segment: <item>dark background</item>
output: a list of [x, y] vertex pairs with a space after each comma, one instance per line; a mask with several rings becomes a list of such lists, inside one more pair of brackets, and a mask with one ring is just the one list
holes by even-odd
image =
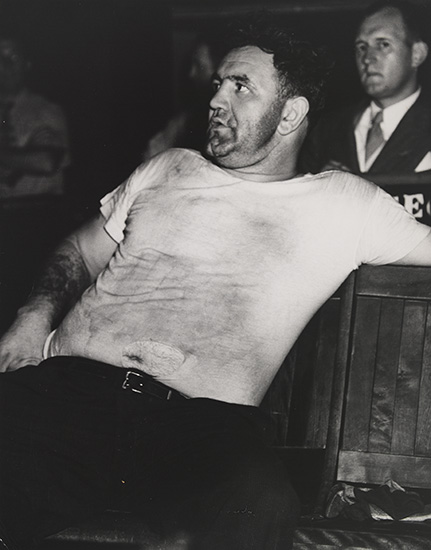
[[0, 0], [0, 24], [15, 30], [27, 45], [32, 63], [29, 84], [32, 89], [57, 102], [64, 108], [70, 128], [73, 167], [69, 175], [69, 192], [72, 200], [79, 200], [92, 205], [101, 195], [121, 182], [139, 162], [144, 143], [158, 128], [162, 119], [169, 113], [172, 103], [172, 80], [170, 7], [165, 2], [126, 0]]
[[[227, 20], [255, 8], [271, 8], [285, 24], [318, 45], [325, 45], [336, 61], [335, 68], [329, 87], [328, 107], [357, 98], [360, 94], [353, 58], [353, 39], [359, 11], [368, 1], [309, 0], [284, 2], [185, 0], [0, 0], [0, 26], [13, 29], [25, 40], [33, 62], [29, 82], [32, 88], [63, 106], [70, 126], [73, 166], [69, 174], [68, 191], [71, 205], [91, 210], [96, 208], [99, 197], [120, 183], [138, 165], [145, 143], [168, 119], [178, 106], [180, 74], [183, 59], [196, 33], [204, 33], [207, 28], [213, 32], [222, 29]], [[430, 71], [428, 62], [425, 72], [428, 80]], [[421, 4], [430, 5], [430, 0], [422, 0]]]

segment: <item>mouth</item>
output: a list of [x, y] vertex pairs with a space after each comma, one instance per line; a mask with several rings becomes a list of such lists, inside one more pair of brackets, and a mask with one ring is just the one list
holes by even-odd
[[209, 121], [207, 130], [207, 134], [210, 138], [220, 136], [224, 134], [228, 133], [232, 131], [232, 127], [228, 123], [216, 118], [214, 118]]
[[364, 79], [368, 80], [371, 79], [382, 78], [382, 76], [380, 73], [376, 72], [365, 72], [363, 75]]
[[221, 119], [217, 117], [214, 117], [209, 120], [208, 127], [210, 129], [217, 129], [225, 127], [228, 127], [227, 123]]
[[221, 123], [213, 120], [210, 120], [208, 124], [208, 129], [210, 130], [214, 129], [218, 129], [223, 127], [225, 126]]

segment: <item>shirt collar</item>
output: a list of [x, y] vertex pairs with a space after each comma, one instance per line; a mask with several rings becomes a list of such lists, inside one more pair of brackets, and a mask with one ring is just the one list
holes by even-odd
[[[411, 106], [415, 103], [421, 92], [420, 86], [415, 92], [406, 98], [384, 109], [382, 113], [383, 117], [381, 125], [384, 139], [388, 140], [391, 135]], [[378, 111], [382, 109], [373, 101], [371, 101], [369, 109], [369, 124], [373, 120]]]

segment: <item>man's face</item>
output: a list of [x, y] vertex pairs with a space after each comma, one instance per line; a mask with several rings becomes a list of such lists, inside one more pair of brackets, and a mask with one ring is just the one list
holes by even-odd
[[252, 166], [264, 160], [273, 148], [277, 140], [277, 128], [280, 120], [282, 105], [278, 95], [279, 84], [276, 70], [273, 65], [273, 56], [254, 46], [247, 46], [233, 50], [223, 59], [213, 80], [215, 93], [210, 103], [209, 123], [206, 152], [219, 165], [226, 168], [242, 168]]
[[14, 41], [7, 39], [0, 39], [0, 92], [7, 93], [14, 93], [19, 90], [23, 83], [24, 76], [26, 69], [27, 63], [19, 47]]
[[392, 8], [386, 8], [365, 19], [360, 28], [355, 42], [356, 58], [357, 67], [362, 85], [367, 94], [380, 103], [382, 107], [386, 107], [403, 99], [415, 91], [417, 84], [416, 70], [412, 63], [412, 47], [408, 42], [405, 27], [400, 12]]

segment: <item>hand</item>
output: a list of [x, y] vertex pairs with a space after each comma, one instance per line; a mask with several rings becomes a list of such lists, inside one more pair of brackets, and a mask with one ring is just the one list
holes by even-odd
[[351, 169], [341, 163], [342, 162], [336, 161], [331, 159], [331, 160], [327, 162], [323, 168], [322, 167], [321, 171], [334, 170], [338, 170], [342, 171], [351, 172]]
[[10, 328], [3, 336], [0, 340], [0, 372], [12, 371], [30, 365], [38, 365], [43, 359], [42, 354], [45, 341], [51, 330], [50, 324], [41, 319], [42, 315], [31, 312], [24, 312], [19, 314], [17, 318]]

